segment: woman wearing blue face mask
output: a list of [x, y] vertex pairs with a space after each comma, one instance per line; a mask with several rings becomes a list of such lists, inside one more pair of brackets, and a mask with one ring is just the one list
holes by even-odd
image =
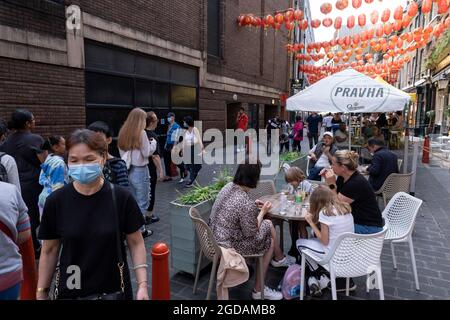
[[67, 141], [69, 175], [73, 182], [53, 192], [46, 200], [38, 237], [43, 241], [41, 257], [39, 263], [39, 276], [37, 292], [37, 299], [48, 299], [50, 286], [59, 257], [59, 268], [56, 276], [58, 284], [54, 294], [59, 299], [95, 299], [99, 296], [118, 299], [132, 299], [132, 291], [126, 253], [123, 240], [126, 240], [133, 261], [137, 285], [136, 300], [148, 300], [145, 245], [140, 230], [144, 222], [140, 209], [131, 193], [125, 188], [105, 182], [102, 172], [108, 153], [107, 143], [101, 134], [86, 129], [75, 131]]

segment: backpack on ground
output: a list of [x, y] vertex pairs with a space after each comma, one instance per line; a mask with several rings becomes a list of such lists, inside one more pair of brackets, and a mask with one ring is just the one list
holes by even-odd
[[283, 279], [281, 283], [281, 291], [283, 295], [284, 299], [289, 300], [300, 297], [300, 290], [301, 270], [301, 266], [297, 264], [292, 264], [294, 265], [289, 266], [284, 275]]
[[8, 183], [8, 174], [6, 168], [1, 162], [2, 157], [7, 154], [3, 152], [0, 152], [0, 181], [3, 182]]

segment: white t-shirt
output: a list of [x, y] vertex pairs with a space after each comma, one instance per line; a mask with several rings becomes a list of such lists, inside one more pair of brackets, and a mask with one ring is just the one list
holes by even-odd
[[323, 122], [326, 128], [327, 126], [328, 128], [332, 126], [332, 123], [331, 122], [333, 118], [333, 116], [327, 116], [323, 118]]
[[187, 145], [191, 146], [198, 143], [198, 139], [195, 133], [195, 129], [191, 131], [193, 132], [189, 132], [189, 130], [186, 130], [184, 138], [186, 142]]
[[[320, 157], [315, 164], [315, 167], [326, 167], [330, 166], [330, 162], [328, 158], [325, 154], [326, 153], [322, 153]], [[314, 153], [316, 149], [317, 145], [316, 145], [309, 151], [313, 153]]]
[[349, 232], [354, 232], [354, 222], [352, 214], [350, 213], [343, 215], [339, 215], [335, 212], [336, 215], [332, 216], [328, 216], [323, 213], [323, 211], [320, 211], [319, 216], [319, 222], [328, 226], [329, 230], [329, 242], [327, 246], [324, 246], [325, 252], [328, 252], [332, 247], [338, 236], [344, 233]]
[[19, 194], [21, 192], [21, 188], [20, 183], [18, 169], [15, 161], [14, 158], [7, 154], [4, 154], [1, 158], [0, 162], [5, 168], [7, 173], [8, 179], [8, 183], [14, 184], [17, 188], [19, 190]]

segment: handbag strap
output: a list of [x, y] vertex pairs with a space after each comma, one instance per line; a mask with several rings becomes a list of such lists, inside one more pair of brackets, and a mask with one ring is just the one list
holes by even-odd
[[123, 293], [125, 292], [124, 277], [123, 271], [124, 267], [124, 263], [122, 255], [121, 242], [120, 225], [120, 221], [118, 213], [117, 208], [116, 194], [114, 184], [110, 183], [112, 194], [113, 209], [117, 226], [116, 227], [116, 247], [119, 261], [117, 265], [119, 270], [120, 276], [120, 284], [121, 290]]

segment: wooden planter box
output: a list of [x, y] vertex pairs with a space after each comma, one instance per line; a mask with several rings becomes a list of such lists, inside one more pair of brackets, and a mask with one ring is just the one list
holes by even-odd
[[[183, 205], [179, 204], [174, 201], [170, 203], [171, 243], [171, 255], [172, 267], [177, 270], [186, 272], [191, 274], [195, 277], [200, 249], [200, 245], [198, 239], [195, 228], [189, 215], [189, 209], [194, 206], [199, 212], [205, 222], [208, 222], [213, 204], [215, 200], [208, 200], [195, 205]], [[203, 256], [201, 269], [211, 262]]]
[[302, 155], [301, 157], [289, 162], [280, 162], [280, 169], [278, 173], [274, 178], [275, 187], [277, 192], [280, 192], [282, 188], [286, 185], [285, 179], [285, 175], [284, 170], [282, 166], [285, 163], [289, 164], [290, 166], [294, 166], [298, 167], [303, 170], [306, 174], [305, 170], [306, 170], [307, 157], [306, 155]]

